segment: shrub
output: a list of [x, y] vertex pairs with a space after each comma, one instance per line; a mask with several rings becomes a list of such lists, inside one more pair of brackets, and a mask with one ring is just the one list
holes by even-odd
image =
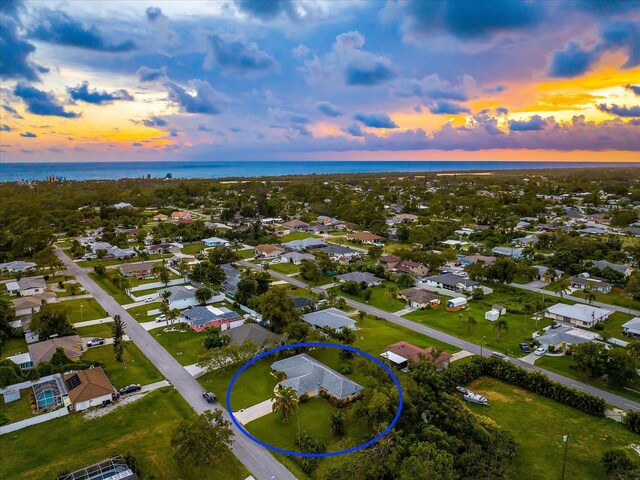
[[310, 397], [306, 394], [304, 394], [299, 397], [299, 403], [304, 403], [308, 402], [309, 398]]
[[339, 368], [339, 372], [344, 375], [346, 375], [351, 374], [353, 370], [351, 365], [348, 363], [342, 363]]
[[606, 328], [605, 327], [604, 323], [598, 322], [600, 323], [596, 323], [593, 328], [597, 331], [602, 331]]
[[606, 474], [610, 478], [626, 478], [627, 473], [634, 469], [634, 464], [623, 448], [613, 448], [615, 449], [606, 450], [601, 457], [601, 461]]

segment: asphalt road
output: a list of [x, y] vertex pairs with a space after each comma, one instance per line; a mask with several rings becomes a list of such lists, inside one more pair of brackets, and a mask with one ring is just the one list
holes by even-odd
[[[370, 314], [453, 346], [488, 358], [494, 352], [473, 343], [442, 332], [391, 313], [383, 311], [372, 306], [343, 297], [346, 301], [347, 305], [353, 308], [364, 311]], [[619, 396], [597, 388], [580, 381], [568, 378], [550, 371], [532, 365], [517, 358], [505, 356], [506, 360], [527, 370], [540, 372], [557, 382], [567, 386], [582, 390], [603, 399], [612, 406], [625, 410], [640, 410], [640, 403]], [[301, 288], [309, 288], [308, 284], [294, 277], [291, 277], [269, 269], [270, 274], [274, 277]], [[245, 261], [237, 262], [244, 266], [262, 271], [262, 267]], [[323, 293], [322, 288], [315, 287], [311, 289], [315, 293]]]
[[[197, 381], [158, 342], [120, 305], [88, 276], [87, 270], [79, 268], [61, 249], [56, 248], [57, 255], [67, 268], [67, 273], [75, 276], [80, 283], [98, 302], [108, 313], [112, 317], [119, 314], [125, 323], [125, 332], [135, 344], [177, 390], [198, 414], [216, 407], [223, 411], [226, 418], [231, 421], [227, 411], [218, 406], [214, 407], [207, 403], [202, 397], [203, 389]], [[238, 459], [252, 474], [258, 480], [296, 480], [295, 476], [290, 472], [266, 449], [258, 445], [243, 434], [232, 424], [234, 432], [234, 438], [231, 450]]]

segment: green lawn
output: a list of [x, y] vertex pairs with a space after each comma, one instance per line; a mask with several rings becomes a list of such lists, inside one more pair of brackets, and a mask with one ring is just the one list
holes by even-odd
[[163, 377], [153, 364], [146, 358], [133, 342], [125, 342], [126, 349], [125, 352], [124, 364], [116, 361], [111, 345], [89, 348], [82, 356], [82, 360], [95, 360], [103, 362], [105, 372], [117, 389], [119, 389], [131, 384], [135, 383], [143, 385], [160, 381]]
[[183, 254], [191, 255], [196, 254], [203, 250], [206, 247], [201, 243], [195, 243], [188, 245], [184, 246], [181, 250]]
[[19, 338], [9, 338], [4, 341], [1, 353], [3, 358], [6, 357], [12, 356], [19, 353], [28, 353], [28, 347], [24, 335]]
[[78, 328], [76, 329], [78, 333], [81, 337], [95, 337], [112, 338], [112, 330], [113, 322], [103, 322], [105, 323]]
[[563, 435], [570, 434], [566, 468], [566, 479], [581, 479], [602, 480], [606, 478], [600, 462], [603, 451], [616, 447], [625, 447], [632, 443], [638, 443], [638, 436], [630, 432], [623, 426], [612, 421], [588, 415], [549, 399], [491, 378], [483, 377], [473, 382], [469, 387], [474, 391], [487, 397], [491, 406], [468, 405], [472, 411], [491, 418], [499, 425], [509, 430], [520, 444], [519, 452], [514, 462], [514, 470], [512, 478], [516, 480], [555, 480], [561, 477], [564, 450]]
[[12, 423], [29, 418], [34, 416], [31, 407], [30, 395], [32, 392], [32, 388], [20, 390], [20, 399], [16, 401], [7, 404], [3, 402], [0, 402], [0, 416], [6, 416], [11, 424]]
[[[539, 358], [535, 363], [536, 366], [540, 367], [567, 377], [582, 381], [601, 389], [635, 401], [640, 403], [640, 394], [621, 388], [611, 386], [607, 383], [599, 379], [591, 379], [583, 373], [573, 368], [571, 356], [552, 356], [546, 355]], [[636, 377], [635, 381], [631, 383], [628, 387], [636, 391], [640, 391], [640, 380]]]
[[50, 480], [63, 471], [72, 471], [113, 456], [130, 452], [138, 461], [144, 478], [149, 478], [185, 480], [196, 478], [213, 478], [221, 480], [238, 480], [246, 478], [249, 474], [228, 449], [217, 451], [212, 464], [200, 468], [178, 466], [173, 458], [173, 450], [170, 444], [171, 434], [180, 421], [193, 418], [194, 413], [188, 404], [171, 389], [162, 389], [148, 394], [143, 398], [96, 419], [87, 420], [81, 415], [75, 414], [0, 436], [0, 450], [3, 454], [0, 464], [0, 478], [20, 480]]
[[625, 340], [630, 340], [622, 333], [622, 325], [635, 316], [625, 313], [616, 311], [611, 314], [608, 318], [606, 322], [604, 322], [605, 328], [609, 333], [611, 335], [617, 338]]
[[54, 311], [63, 310], [67, 312], [70, 323], [76, 323], [84, 321], [93, 320], [108, 317], [107, 313], [94, 298], [84, 298], [82, 299], [69, 300], [58, 303], [49, 304], [49, 308]]
[[281, 242], [284, 243], [295, 240], [302, 240], [308, 238], [321, 238], [320, 236], [313, 234], [305, 232], [293, 232], [288, 234], [281, 237]]
[[[371, 288], [372, 294], [368, 304], [374, 307], [387, 312], [395, 312], [405, 308], [406, 302], [401, 299], [391, 300], [386, 297], [386, 285], [390, 282], [383, 282], [381, 285]], [[347, 294], [339, 290], [338, 287], [334, 287], [337, 294], [362, 303], [366, 303], [363, 298]]]
[[[151, 283], [156, 283], [161, 281], [158, 277], [142, 279], [138, 279], [134, 277], [129, 277], [129, 283], [131, 287], [135, 287]], [[177, 275], [171, 271], [169, 271], [169, 280], [173, 280], [181, 278], [179, 275]]]
[[147, 314], [148, 311], [156, 310], [160, 308], [162, 302], [151, 302], [149, 303], [145, 303], [141, 305], [128, 309], [127, 310], [128, 313], [133, 316], [133, 318], [142, 323], [154, 320], [157, 315], [149, 316]]
[[236, 251], [236, 252], [241, 259], [245, 259], [253, 257], [255, 255], [255, 251], [252, 247], [252, 249], [240, 250]]
[[[533, 332], [552, 323], [550, 319], [540, 318], [537, 327], [531, 316], [520, 313], [523, 303], [533, 297], [543, 297], [538, 294], [509, 287], [494, 287], [495, 291], [481, 300], [469, 300], [469, 308], [459, 312], [447, 312], [443, 305], [431, 310], [421, 310], [410, 313], [403, 317], [419, 322], [442, 331], [478, 344], [482, 344], [487, 348], [500, 352], [508, 351], [511, 356], [523, 356], [517, 344], [530, 338]], [[491, 309], [492, 304], [503, 304], [507, 309], [507, 314], [503, 317], [508, 323], [508, 332], [502, 334], [500, 340], [496, 339], [495, 323], [484, 319], [485, 312]], [[476, 320], [477, 324], [469, 331], [467, 326], [459, 319], [459, 315], [466, 317], [471, 316]], [[547, 297], [544, 303], [548, 306], [556, 303], [558, 299]]]
[[300, 266], [292, 263], [279, 263], [275, 264], [268, 265], [270, 269], [283, 274], [290, 275], [288, 274], [298, 273], [300, 270]]
[[201, 332], [195, 332], [189, 328], [181, 331], [163, 332], [164, 328], [159, 328], [149, 331], [161, 345], [183, 365], [189, 365], [197, 363], [202, 360], [202, 356], [206, 353], [203, 343], [207, 333]]
[[[596, 293], [595, 301], [617, 306], [629, 309], [640, 310], [640, 302], [625, 294], [623, 290], [615, 287], [610, 294], [604, 294]], [[571, 295], [578, 298], [585, 298], [585, 294], [581, 291], [576, 291]]]
[[95, 282], [107, 293], [114, 298], [115, 301], [122, 305], [132, 303], [132, 299], [114, 285], [111, 282], [108, 278], [100, 276], [94, 272], [88, 274], [91, 279]]
[[[102, 263], [106, 267], [115, 265], [119, 265], [127, 263], [133, 263], [143, 261], [140, 257], [136, 256], [130, 259], [121, 260], [117, 259], [103, 259], [83, 260], [76, 262], [78, 266], [83, 267], [81, 268], [94, 267], [98, 263]], [[172, 257], [172, 254], [149, 254], [145, 260], [153, 260]], [[134, 245], [129, 245], [132, 247]]]

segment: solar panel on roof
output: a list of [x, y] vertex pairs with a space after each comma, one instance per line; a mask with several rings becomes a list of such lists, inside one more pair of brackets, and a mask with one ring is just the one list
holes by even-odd
[[68, 390], [71, 390], [81, 384], [81, 382], [77, 374], [76, 374], [71, 377], [64, 381], [66, 385]]

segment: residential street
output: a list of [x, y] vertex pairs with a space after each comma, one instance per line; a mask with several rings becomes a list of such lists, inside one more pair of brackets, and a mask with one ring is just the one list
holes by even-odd
[[[458, 348], [480, 355], [481, 347], [475, 344], [401, 317], [393, 313], [386, 312], [366, 304], [345, 298], [347, 305], [384, 319]], [[507, 357], [508, 361], [528, 370], [541, 372], [553, 380], [565, 385], [585, 391], [601, 398], [611, 405], [626, 410], [632, 409], [640, 410], [640, 403], [624, 398], [589, 385], [540, 368], [517, 358]], [[274, 271], [269, 269], [270, 274], [274, 277], [301, 288], [308, 288], [307, 284], [302, 281]], [[245, 261], [237, 262], [244, 266], [258, 270], [263, 270], [258, 266]], [[486, 348], [482, 350], [482, 355], [487, 357], [494, 353]], [[315, 287], [311, 290], [315, 293], [322, 293], [322, 288]]]
[[[202, 396], [203, 390], [198, 381], [166, 351], [129, 313], [91, 279], [84, 270], [76, 265], [60, 248], [56, 248], [56, 252], [61, 261], [67, 266], [68, 273], [75, 276], [82, 285], [111, 316], [120, 315], [126, 324], [125, 330], [127, 334], [135, 344], [177, 390], [198, 414], [213, 407], [204, 400]], [[285, 479], [296, 480], [294, 476], [281, 464], [277, 461], [269, 451], [249, 439], [232, 424], [235, 436], [231, 450], [240, 461], [253, 475], [257, 480]], [[226, 418], [230, 420], [228, 413], [218, 406], [224, 413]]]

